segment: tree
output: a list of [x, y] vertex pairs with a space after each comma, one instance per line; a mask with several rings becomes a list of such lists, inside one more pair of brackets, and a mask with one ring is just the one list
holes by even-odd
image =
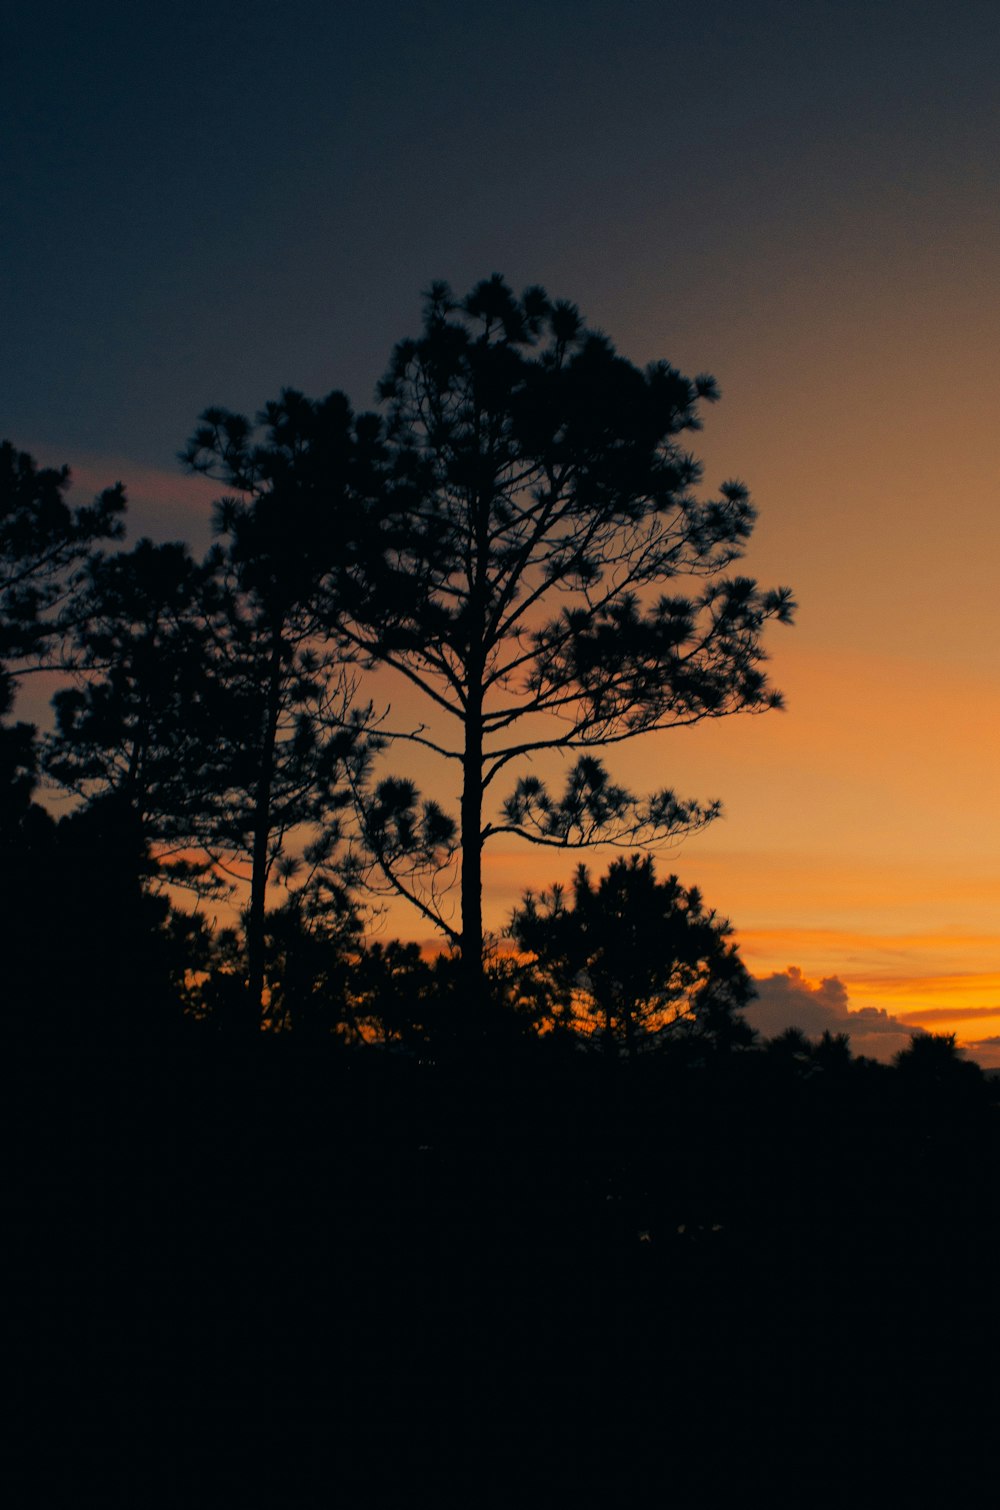
[[37, 753], [34, 727], [22, 721], [10, 726], [3, 722], [13, 705], [13, 684], [0, 667], [0, 843], [5, 844], [14, 839], [31, 808], [37, 773]]
[[849, 1033], [833, 1033], [827, 1028], [811, 1050], [812, 1064], [829, 1075], [840, 1075], [850, 1068], [852, 1061]]
[[[12, 1002], [22, 1008], [33, 1000], [52, 1011], [75, 1009], [79, 1022], [95, 1023], [102, 1009], [125, 1012], [132, 1006], [142, 958], [149, 964], [163, 909], [144, 896], [137, 881], [141, 838], [118, 804], [103, 803], [88, 814], [74, 814], [57, 825], [32, 798], [38, 770], [38, 749], [32, 725], [0, 726], [0, 848], [0, 908], [8, 931], [3, 970]], [[10, 713], [19, 677], [63, 661], [66, 639], [80, 619], [82, 587], [100, 541], [121, 539], [126, 499], [121, 484], [102, 491], [91, 504], [71, 508], [65, 497], [70, 485], [69, 468], [40, 468], [32, 457], [6, 441], [0, 447], [0, 719]], [[53, 894], [60, 917], [60, 948], [51, 950]]]
[[325, 1035], [343, 1026], [350, 1016], [346, 1001], [347, 986], [353, 973], [362, 921], [345, 893], [340, 909], [320, 903], [310, 891], [299, 891], [289, 897], [282, 907], [270, 909], [266, 919], [266, 978], [268, 986], [268, 1018], [273, 1028], [290, 1028], [298, 1035]]
[[[37, 777], [37, 747], [35, 727], [23, 722], [10, 725], [4, 721], [13, 704], [13, 683], [0, 666], [0, 916], [3, 920], [2, 962], [6, 995], [13, 1011], [8, 1013], [8, 1028], [29, 995], [29, 983], [36, 981], [38, 968], [38, 921], [45, 879], [51, 884], [54, 822], [33, 799]], [[50, 922], [50, 910], [46, 907], [41, 915]]]
[[72, 593], [80, 568], [96, 541], [121, 538], [126, 500], [121, 483], [100, 493], [92, 504], [71, 508], [64, 496], [70, 485], [69, 467], [39, 469], [33, 458], [6, 441], [0, 444], [0, 661], [8, 666], [38, 659], [59, 627], [56, 615]]
[[386, 943], [372, 942], [358, 954], [350, 979], [349, 1021], [357, 1037], [380, 1038], [386, 1049], [395, 1044], [416, 1047], [425, 1041], [441, 1015], [440, 1007], [444, 989], [438, 965], [437, 972], [420, 956], [419, 945], [390, 940]]
[[172, 924], [167, 897], [152, 895], [144, 884], [147, 868], [146, 843], [135, 814], [116, 793], [94, 799], [56, 822], [40, 804], [27, 803], [17, 823], [0, 826], [0, 911], [4, 924], [3, 963], [7, 1028], [56, 1041], [68, 1035], [69, 1042], [104, 1033], [134, 1041], [178, 1025], [181, 1019], [181, 984], [186, 962], [183, 936]]
[[[712, 501], [694, 497], [701, 470], [681, 439], [700, 427], [699, 404], [719, 397], [711, 377], [686, 378], [663, 361], [641, 370], [618, 355], [608, 338], [586, 329], [576, 308], [533, 287], [519, 298], [495, 275], [458, 302], [444, 283], [433, 285], [421, 336], [398, 345], [379, 393], [387, 408], [386, 478], [370, 508], [365, 546], [345, 554], [336, 596], [337, 627], [358, 656], [392, 668], [422, 693], [437, 722], [382, 731], [441, 756], [460, 776], [461, 926], [380, 855], [391, 882], [460, 946], [469, 991], [480, 997], [483, 963], [482, 858], [484, 844], [503, 833], [555, 848], [656, 843], [697, 828], [718, 814], [719, 804], [681, 800], [670, 789], [638, 796], [612, 780], [597, 753], [641, 734], [781, 705], [764, 672], [761, 633], [768, 620], [789, 621], [793, 607], [789, 590], [762, 591], [748, 577], [724, 575], [743, 551], [756, 517], [744, 484], [728, 481]], [[535, 770], [521, 771], [495, 815], [484, 820], [484, 804], [500, 777], [550, 754], [574, 757], [560, 792]]]
[[253, 1013], [260, 1018], [265, 980], [267, 887], [275, 872], [310, 888], [312, 914], [320, 900], [339, 908], [342, 886], [335, 864], [341, 834], [339, 816], [349, 802], [348, 766], [356, 785], [363, 781], [371, 744], [364, 734], [368, 711], [352, 709], [353, 685], [327, 636], [329, 576], [353, 531], [347, 518], [359, 484], [379, 456], [378, 426], [356, 422], [342, 393], [318, 402], [287, 389], [252, 422], [220, 407], [208, 410], [181, 457], [191, 469], [221, 480], [236, 492], [217, 503], [215, 526], [226, 547], [217, 554], [217, 601], [212, 626], [218, 724], [225, 751], [220, 764], [216, 841], [220, 848], [250, 859], [250, 902], [246, 917], [248, 993]]
[[73, 606], [73, 624], [63, 652], [76, 682], [53, 697], [57, 725], [45, 742], [45, 774], [89, 803], [116, 797], [132, 814], [145, 843], [147, 878], [160, 878], [208, 892], [219, 890], [219, 879], [208, 859], [197, 860], [196, 847], [210, 846], [217, 820], [216, 790], [219, 780], [220, 714], [206, 614], [206, 594], [211, 584], [211, 568], [197, 566], [184, 545], [140, 541], [132, 551], [93, 557], [79, 575]]
[[919, 1097], [937, 1094], [960, 1095], [962, 1091], [970, 1092], [974, 1082], [983, 1081], [982, 1070], [976, 1062], [966, 1058], [963, 1050], [958, 1047], [955, 1033], [936, 1033], [918, 1032], [911, 1034], [909, 1045], [894, 1056], [893, 1062], [903, 1083]]
[[511, 920], [511, 934], [520, 949], [528, 952], [562, 1023], [587, 1036], [599, 1033], [609, 1050], [620, 1042], [632, 1054], [640, 1042], [651, 1043], [687, 1032], [732, 1039], [734, 1014], [753, 997], [753, 985], [730, 939], [731, 925], [705, 909], [699, 890], [683, 888], [675, 875], [658, 882], [652, 857], [636, 854], [615, 861], [596, 885], [583, 865], [576, 870], [569, 902], [559, 885], [538, 897], [529, 891]]
[[97, 541], [122, 537], [125, 494], [120, 484], [101, 493], [92, 504], [72, 509], [64, 497], [70, 485], [70, 469], [39, 468], [33, 458], [6, 441], [0, 444], [0, 778], [6, 787], [0, 802], [23, 813], [28, 810], [37, 770], [34, 727], [23, 722], [10, 727], [3, 722], [13, 709], [17, 677], [43, 664], [55, 638], [61, 634], [62, 618], [83, 567]]

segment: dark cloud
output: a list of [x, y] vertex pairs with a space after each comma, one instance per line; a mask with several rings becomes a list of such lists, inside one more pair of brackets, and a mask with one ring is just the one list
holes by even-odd
[[1000, 1035], [994, 1035], [983, 1039], [970, 1042], [966, 1045], [969, 1056], [977, 1061], [985, 1070], [1000, 1071]]
[[914, 1030], [883, 1010], [873, 1007], [850, 1010], [847, 988], [836, 976], [824, 978], [817, 985], [806, 979], [798, 967], [793, 967], [756, 981], [758, 997], [746, 1010], [747, 1021], [765, 1037], [774, 1037], [790, 1027], [797, 1027], [812, 1039], [818, 1039], [824, 1031], [849, 1034], [852, 1052], [888, 1062], [899, 1051], [908, 1047]]

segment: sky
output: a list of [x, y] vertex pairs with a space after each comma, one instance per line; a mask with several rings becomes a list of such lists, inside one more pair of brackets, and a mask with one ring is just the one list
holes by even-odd
[[[733, 921], [745, 961], [762, 982], [759, 1023], [847, 1026], [857, 1049], [888, 1055], [915, 1026], [956, 1033], [984, 1063], [1000, 1065], [1000, 664], [994, 588], [1000, 542], [1000, 374], [996, 291], [1000, 286], [1000, 32], [994, 0], [931, 4], [918, 0], [722, 0], [703, 8], [660, 0], [509, 3], [486, 11], [450, 0], [377, 5], [176, 2], [160, 12], [98, 0], [85, 8], [39, 0], [12, 15], [0, 64], [4, 246], [0, 256], [0, 430], [44, 463], [72, 465], [76, 500], [120, 477], [132, 500], [130, 534], [208, 542], [211, 486], [184, 476], [174, 458], [206, 404], [253, 411], [287, 384], [316, 395], [341, 387], [365, 409], [395, 341], [418, 330], [422, 289], [439, 277], [461, 292], [492, 271], [570, 299], [636, 363], [665, 357], [685, 372], [714, 372], [723, 393], [696, 442], [709, 489], [731, 475], [747, 481], [761, 514], [745, 567], [765, 585], [790, 584], [800, 605], [796, 627], [769, 635], [773, 676], [788, 710], [649, 738], [620, 750], [614, 774], [724, 803], [726, 817], [661, 861]], [[500, 928], [525, 886], [525, 856], [511, 849], [493, 854], [487, 870], [487, 917]], [[535, 884], [566, 879], [575, 860], [535, 852], [526, 861]], [[423, 936], [422, 923], [398, 918], [398, 931]]]

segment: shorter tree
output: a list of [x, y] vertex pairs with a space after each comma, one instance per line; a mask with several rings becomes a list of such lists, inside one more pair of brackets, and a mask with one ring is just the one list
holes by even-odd
[[3, 836], [0, 899], [4, 921], [3, 962], [7, 1027], [71, 1044], [102, 1035], [125, 1042], [145, 1039], [178, 1028], [182, 1016], [183, 940], [171, 926], [168, 898], [151, 895], [143, 884], [146, 845], [134, 814], [114, 793], [77, 810], [56, 822], [40, 807], [32, 804], [15, 834]]
[[352, 974], [350, 996], [350, 1024], [358, 1040], [379, 1041], [386, 1049], [401, 1045], [412, 1050], [423, 1044], [436, 1026], [440, 1025], [443, 992], [440, 962], [435, 969], [422, 958], [418, 944], [390, 940], [386, 943], [372, 942], [360, 953]]
[[[0, 446], [0, 829], [5, 847], [15, 839], [11, 824], [29, 821], [37, 827], [38, 813], [30, 803], [39, 766], [34, 727], [26, 723], [9, 724], [20, 675], [40, 669], [49, 661], [53, 642], [60, 637], [79, 578], [97, 540], [121, 538], [126, 497], [120, 484], [101, 493], [92, 504], [72, 508], [64, 497], [70, 485], [69, 468], [39, 468], [34, 459], [5, 440]], [[3, 870], [11, 871], [8, 857]]]
[[12, 682], [0, 667], [0, 846], [12, 840], [31, 808], [37, 772], [37, 753], [34, 727], [24, 722], [8, 725], [3, 721], [12, 708], [14, 691]]
[[345, 1002], [359, 948], [362, 920], [344, 888], [332, 897], [325, 888], [310, 887], [290, 892], [284, 904], [267, 912], [265, 928], [265, 984], [268, 999], [266, 1021], [273, 1030], [293, 1030], [297, 1035], [326, 1036], [343, 1027], [350, 1015]]
[[356, 496], [370, 493], [370, 474], [382, 455], [378, 423], [355, 418], [342, 393], [314, 402], [289, 388], [254, 421], [218, 407], [205, 411], [181, 458], [190, 469], [222, 482], [231, 491], [217, 502], [215, 530], [225, 543], [217, 552], [217, 609], [212, 623], [220, 716], [225, 711], [227, 757], [221, 774], [218, 835], [220, 848], [250, 862], [250, 903], [246, 915], [248, 997], [253, 1018], [259, 1020], [264, 1001], [268, 888], [275, 876], [286, 882], [298, 875], [300, 886], [336, 891], [343, 877], [340, 817], [365, 778], [373, 742], [368, 736], [369, 710], [352, 707], [354, 684], [336, 645], [329, 643], [331, 578], [342, 565], [346, 541], [356, 539]]
[[113, 797], [130, 813], [144, 842], [144, 873], [147, 880], [166, 880], [207, 894], [221, 890], [220, 879], [207, 858], [198, 859], [197, 849], [210, 844], [219, 775], [220, 722], [204, 607], [210, 568], [197, 566], [182, 543], [156, 545], [144, 538], [131, 551], [93, 557], [78, 575], [71, 626], [63, 641], [63, 659], [75, 682], [52, 698], [57, 724], [44, 742], [44, 774], [89, 805]]
[[126, 500], [121, 484], [103, 491], [91, 504], [71, 508], [64, 496], [70, 485], [69, 468], [39, 468], [33, 458], [5, 441], [0, 446], [0, 661], [16, 672], [41, 656], [58, 624], [58, 616], [74, 589], [79, 571], [96, 541], [121, 538]]
[[975, 1061], [966, 1058], [962, 1049], [958, 1045], [955, 1033], [936, 1033], [916, 1032], [911, 1035], [909, 1046], [895, 1055], [893, 1062], [905, 1091], [913, 1095], [918, 1102], [926, 1106], [936, 1101], [959, 1100], [964, 1096], [975, 1095], [983, 1088], [984, 1080], [981, 1068]]
[[575, 873], [570, 901], [559, 885], [537, 897], [529, 890], [509, 929], [518, 947], [532, 956], [533, 973], [547, 999], [550, 1021], [588, 1037], [600, 1036], [609, 1051], [622, 1044], [629, 1053], [683, 1033], [733, 1039], [742, 1025], [734, 1014], [752, 998], [754, 988], [731, 940], [731, 924], [705, 908], [698, 889], [685, 889], [674, 875], [658, 882], [652, 858], [635, 854], [615, 861], [596, 885], [583, 865]]

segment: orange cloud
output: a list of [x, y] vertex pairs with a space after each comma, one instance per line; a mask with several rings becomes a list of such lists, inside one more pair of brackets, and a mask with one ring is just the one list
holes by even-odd
[[212, 502], [224, 491], [219, 484], [201, 476], [185, 472], [179, 464], [163, 467], [150, 466], [122, 456], [91, 453], [63, 455], [47, 444], [29, 445], [24, 447], [47, 465], [69, 464], [72, 478], [72, 501], [77, 504], [119, 480], [125, 485], [129, 506], [127, 520], [128, 537], [134, 540], [145, 534], [158, 540], [179, 539], [187, 541], [196, 552], [206, 548], [211, 535]]
[[952, 1022], [960, 1019], [968, 1021], [984, 1018], [993, 1018], [1000, 1017], [1000, 1005], [989, 1007], [972, 1007], [954, 1005], [942, 1007], [912, 1010], [907, 1013], [908, 1020], [922, 1025]]

